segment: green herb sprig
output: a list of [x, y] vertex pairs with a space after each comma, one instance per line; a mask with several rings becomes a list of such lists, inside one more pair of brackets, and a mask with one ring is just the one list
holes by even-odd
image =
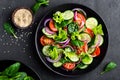
[[9, 34], [15, 36], [13, 37], [18, 38], [15, 33], [15, 31], [11, 24], [9, 22], [5, 22], [7, 23], [4, 23], [3, 27], [5, 31]]
[[106, 66], [103, 72], [100, 73], [103, 74], [106, 72], [108, 72], [116, 68], [117, 66], [118, 65], [114, 62], [109, 62]]
[[37, 0], [37, 2], [33, 5], [32, 10], [35, 14], [38, 10], [39, 10], [40, 6], [45, 5], [43, 6], [47, 6], [49, 4], [49, 0]]

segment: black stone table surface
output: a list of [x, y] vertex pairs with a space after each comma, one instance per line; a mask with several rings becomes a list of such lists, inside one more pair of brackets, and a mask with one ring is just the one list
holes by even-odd
[[[36, 22], [29, 28], [24, 30], [16, 29], [16, 33], [18, 37], [18, 39], [16, 39], [6, 33], [3, 29], [3, 23], [7, 21], [11, 20], [11, 15], [14, 9], [24, 6], [27, 7], [32, 7], [35, 2], [35, 0], [0, 0], [0, 60], [15, 60], [20, 61], [32, 67], [40, 76], [42, 80], [120, 80], [120, 38], [120, 0], [50, 0], [49, 6], [45, 7], [41, 7], [37, 13], [36, 13], [34, 22]], [[109, 45], [107, 53], [104, 59], [100, 65], [97, 68], [90, 72], [86, 74], [75, 77], [69, 78], [71, 77], [65, 77], [58, 75], [54, 73], [48, 69], [44, 65], [39, 58], [36, 52], [34, 41], [35, 33], [37, 26], [42, 17], [48, 10], [54, 7], [66, 3], [76, 3], [84, 5], [92, 9], [98, 13], [104, 21], [107, 27], [107, 28], [109, 35]], [[102, 75], [100, 75], [100, 73], [103, 69], [106, 64], [107, 63], [111, 61], [113, 61], [117, 63], [117, 68], [109, 72]]]

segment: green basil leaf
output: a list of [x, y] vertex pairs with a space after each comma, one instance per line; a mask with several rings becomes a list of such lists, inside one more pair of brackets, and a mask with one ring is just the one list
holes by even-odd
[[11, 24], [9, 22], [5, 22], [7, 23], [4, 23], [3, 27], [4, 29], [7, 33], [12, 35], [16, 38], [18, 37], [15, 35], [15, 31]]
[[31, 76], [27, 76], [23, 79], [26, 80], [34, 80]]
[[6, 68], [2, 73], [2, 75], [10, 76], [11, 77], [16, 73], [17, 73], [20, 67], [20, 63], [18, 62], [15, 63]]
[[79, 47], [84, 45], [84, 42], [83, 42], [79, 40], [71, 40], [72, 45]]
[[103, 74], [106, 72], [108, 72], [116, 68], [117, 66], [118, 65], [114, 62], [109, 62], [106, 66], [103, 72], [100, 73]]
[[35, 13], [38, 11], [41, 5], [40, 3], [35, 3], [33, 7], [32, 6], [32, 11]]
[[8, 76], [0, 76], [0, 80], [9, 80]]
[[22, 80], [28, 75], [24, 72], [18, 72], [14, 75], [13, 79], [16, 80]]

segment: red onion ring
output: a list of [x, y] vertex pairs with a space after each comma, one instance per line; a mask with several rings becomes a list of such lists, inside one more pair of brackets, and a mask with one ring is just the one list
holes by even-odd
[[91, 47], [94, 48], [100, 45], [101, 39], [101, 35], [97, 35], [98, 39], [98, 42], [94, 45]]
[[54, 34], [56, 33], [52, 31], [47, 27], [45, 27], [45, 31], [50, 34]]
[[[77, 20], [78, 20], [77, 15], [77, 11], [75, 11], [74, 14], [74, 19]], [[83, 20], [80, 26], [80, 29], [83, 28], [85, 23], [84, 22]]]
[[51, 62], [52, 63], [57, 62], [61, 59], [62, 55], [63, 54], [59, 54], [58, 58], [54, 60], [50, 59], [50, 57], [46, 57], [47, 61]]
[[80, 26], [80, 29], [83, 28], [85, 23], [84, 22], [83, 20]]
[[74, 51], [73, 47], [69, 45], [67, 45], [65, 46], [71, 48], [72, 51]]
[[59, 42], [59, 43], [63, 44], [67, 42], [69, 39], [68, 37], [65, 41]]
[[81, 57], [77, 63], [76, 61], [76, 64], [80, 64], [82, 60]]
[[44, 27], [48, 26], [46, 25], [51, 19], [52, 18], [47, 18], [49, 19], [46, 19], [44, 23]]
[[69, 37], [68, 39], [62, 47], [63, 47], [63, 48], [67, 46], [67, 45], [70, 41]]
[[80, 8], [75, 8], [71, 10], [74, 11], [81, 11], [85, 17], [86, 16], [87, 16], [86, 12], [82, 9]]
[[77, 11], [75, 11], [74, 14], [74, 19], [77, 20]]

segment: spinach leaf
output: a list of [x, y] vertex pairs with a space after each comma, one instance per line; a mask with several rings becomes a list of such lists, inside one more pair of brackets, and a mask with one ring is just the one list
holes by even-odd
[[9, 80], [8, 76], [0, 76], [0, 80]]
[[68, 27], [68, 31], [70, 34], [74, 32], [78, 31], [78, 25], [75, 23], [73, 22], [69, 24]]
[[34, 80], [32, 77], [28, 76], [27, 76], [23, 79], [26, 80]]
[[16, 38], [18, 37], [15, 35], [15, 31], [11, 24], [9, 22], [5, 22], [7, 23], [4, 23], [3, 27], [4, 29], [7, 33], [12, 35]]
[[20, 67], [20, 63], [18, 62], [15, 63], [6, 68], [2, 73], [2, 75], [5, 75], [11, 77], [16, 73], [17, 73]]
[[71, 40], [72, 45], [79, 47], [83, 46], [84, 44], [85, 43], [79, 40]]
[[11, 77], [15, 80], [24, 80], [24, 78], [28, 75], [24, 72], [18, 72], [13, 76], [15, 77]]
[[103, 74], [106, 72], [108, 72], [116, 68], [117, 66], [118, 65], [114, 62], [109, 62], [105, 67], [104, 71], [100, 73]]
[[41, 5], [46, 5], [44, 6], [48, 5], [49, 1], [50, 0], [37, 0], [37, 2], [33, 5], [32, 10], [35, 14], [39, 9]]

